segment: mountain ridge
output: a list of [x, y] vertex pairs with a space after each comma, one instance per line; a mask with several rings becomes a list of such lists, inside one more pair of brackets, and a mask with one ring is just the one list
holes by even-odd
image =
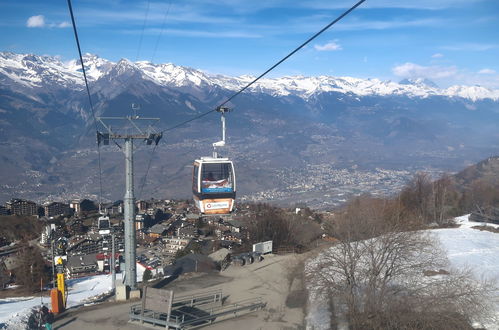
[[[263, 78], [248, 89], [252, 92], [262, 92], [272, 95], [286, 96], [293, 95], [306, 99], [318, 93], [329, 92], [336, 92], [361, 96], [377, 96], [404, 95], [423, 98], [435, 96], [457, 97], [473, 101], [486, 99], [499, 100], [499, 90], [494, 90], [479, 86], [463, 86], [457, 85], [444, 89], [438, 88], [434, 83], [421, 79], [406, 79], [398, 83], [371, 78], [366, 79], [350, 77], [336, 77], [335, 76], [286, 76], [278, 78]], [[177, 87], [212, 87], [216, 85], [222, 88], [233, 91], [237, 91], [255, 78], [247, 75], [234, 77], [217, 74], [210, 74], [197, 69], [180, 66], [170, 63], [156, 64], [146, 61], [132, 62], [124, 58], [115, 63], [93, 54], [84, 54], [84, 60], [90, 81], [97, 81], [112, 70], [128, 70], [135, 69], [144, 78], [164, 87], [172, 86]], [[0, 52], [0, 73], [27, 86], [41, 87], [40, 82], [51, 75], [57, 77], [48, 81], [53, 84], [60, 84], [68, 88], [82, 88], [83, 82], [79, 60], [72, 60], [64, 63], [54, 56], [42, 56], [30, 54], [18, 54], [6, 52]]]

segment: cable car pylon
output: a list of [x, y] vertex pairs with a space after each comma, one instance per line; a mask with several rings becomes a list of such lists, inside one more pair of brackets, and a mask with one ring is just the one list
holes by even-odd
[[[133, 140], [142, 140], [146, 142], [146, 145], [158, 144], [162, 137], [162, 133], [153, 131], [151, 124], [146, 130], [140, 128], [139, 122], [149, 121], [156, 122], [160, 120], [159, 118], [142, 118], [135, 114], [134, 115], [123, 117], [97, 117], [100, 123], [105, 127], [106, 131], [102, 132], [97, 131], [97, 140], [98, 144], [109, 145], [109, 140], [124, 140], [125, 146], [123, 149], [125, 156], [125, 179], [126, 191], [124, 197], [125, 243], [125, 285], [134, 291], [137, 287], [136, 272], [136, 248], [135, 217], [134, 175], [133, 156]], [[127, 121], [135, 132], [135, 134], [121, 134], [113, 130], [110, 124], [105, 123], [108, 121]]]

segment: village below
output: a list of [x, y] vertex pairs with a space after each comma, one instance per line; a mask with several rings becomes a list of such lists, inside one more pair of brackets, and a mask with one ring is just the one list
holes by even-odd
[[[70, 317], [93, 322], [96, 311], [83, 306], [101, 303], [103, 310], [119, 308], [102, 329], [116, 329], [126, 321], [132, 329], [144, 322], [144, 305], [137, 305], [139, 299], [144, 299], [146, 288], [174, 293], [173, 306], [178, 322], [187, 329], [190, 322], [206, 322], [216, 329], [229, 329], [229, 325], [270, 328], [290, 327], [327, 329], [333, 324], [343, 323], [362, 328], [370, 302], [363, 296], [346, 297], [343, 276], [358, 276], [356, 285], [362, 286], [369, 282], [369, 272], [344, 264], [352, 248], [366, 268], [370, 263], [369, 256], [381, 255], [396, 244], [405, 265], [393, 265], [395, 274], [377, 279], [390, 286], [402, 275], [423, 278], [407, 285], [407, 291], [429, 278], [435, 279], [435, 292], [447, 292], [452, 297], [423, 297], [446, 300], [435, 305], [438, 311], [428, 311], [426, 322], [441, 322], [440, 318], [433, 319], [433, 313], [457, 313], [456, 325], [471, 324], [486, 314], [486, 329], [493, 329], [498, 311], [495, 276], [499, 275], [498, 258], [499, 192], [495, 183], [498, 158], [492, 157], [455, 175], [445, 175], [434, 181], [425, 173], [417, 173], [395, 196], [382, 198], [366, 194], [352, 197], [341, 206], [327, 211], [310, 209], [303, 203], [282, 207], [259, 203], [238, 203], [232, 215], [204, 215], [199, 213], [192, 201], [155, 199], [135, 201], [136, 257], [138, 292], [135, 296], [118, 290], [125, 278], [123, 202], [119, 201], [98, 206], [96, 202], [87, 199], [64, 202], [47, 202], [40, 205], [28, 200], [12, 199], [0, 208], [0, 271], [2, 311], [0, 315], [0, 326], [16, 329], [29, 328], [37, 314], [37, 306], [51, 304], [50, 290], [59, 285], [59, 277], [64, 278], [66, 311], [61, 310], [57, 317], [61, 330], [78, 324], [63, 324]], [[214, 302], [220, 312], [211, 314], [201, 307], [194, 321], [178, 321], [178, 317], [193, 314], [178, 307], [197, 300]], [[376, 286], [372, 291], [382, 300], [397, 297], [397, 292], [380, 292]], [[377, 322], [395, 322], [394, 315], [389, 310], [379, 315]], [[462, 311], [462, 299], [472, 299], [477, 307]], [[352, 316], [348, 299], [364, 307]], [[470, 289], [461, 297], [448, 286], [454, 280], [454, 290]], [[129, 304], [112, 304], [127, 298], [131, 299]], [[239, 317], [223, 323], [229, 313]], [[387, 267], [391, 258], [387, 255], [387, 264], [378, 264], [379, 269]], [[483, 253], [478, 252], [473, 244], [481, 244]], [[333, 308], [337, 304], [348, 311], [342, 312]], [[152, 324], [164, 324], [159, 316]], [[478, 278], [487, 278], [487, 283], [480, 283]], [[469, 254], [469, 259], [455, 258]], [[454, 218], [468, 212], [470, 216]], [[489, 308], [477, 311], [481, 305]], [[410, 322], [397, 318], [396, 322]], [[391, 303], [386, 308], [396, 308]]]

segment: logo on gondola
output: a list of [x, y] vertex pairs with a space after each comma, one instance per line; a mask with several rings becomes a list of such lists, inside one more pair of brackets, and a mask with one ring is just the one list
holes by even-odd
[[228, 208], [229, 206], [229, 202], [217, 202], [213, 203], [206, 203], [205, 206], [206, 209], [219, 209]]

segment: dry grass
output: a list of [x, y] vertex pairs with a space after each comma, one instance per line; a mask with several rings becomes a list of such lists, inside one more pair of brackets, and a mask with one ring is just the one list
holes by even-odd
[[488, 231], [494, 233], [499, 233], [499, 228], [497, 227], [488, 226], [484, 225], [480, 225], [482, 226], [474, 226], [470, 228], [476, 229], [482, 231]]

